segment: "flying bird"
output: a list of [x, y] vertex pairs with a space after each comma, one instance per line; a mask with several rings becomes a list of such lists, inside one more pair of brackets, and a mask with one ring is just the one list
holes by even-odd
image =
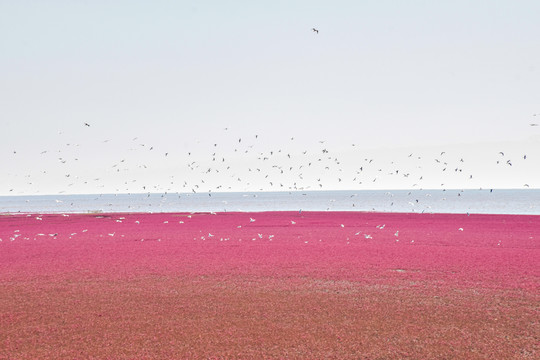
[[84, 125], [88, 127], [90, 127], [90, 124], [85, 122]]
[[315, 28], [311, 28], [313, 29], [311, 30], [317, 34], [319, 33], [319, 30]]

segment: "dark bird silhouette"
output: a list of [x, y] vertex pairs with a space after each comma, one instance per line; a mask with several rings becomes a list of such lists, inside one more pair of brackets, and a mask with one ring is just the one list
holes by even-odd
[[319, 33], [319, 30], [315, 28], [311, 28], [313, 29], [311, 30], [317, 34]]
[[84, 125], [88, 127], [90, 127], [90, 124], [85, 122]]

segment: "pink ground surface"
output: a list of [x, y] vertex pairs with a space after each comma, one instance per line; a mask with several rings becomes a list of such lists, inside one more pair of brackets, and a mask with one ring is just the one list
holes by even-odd
[[354, 212], [268, 212], [260, 213], [6, 215], [0, 217], [0, 358], [209, 358], [454, 358], [539, 358], [540, 216], [364, 213]]

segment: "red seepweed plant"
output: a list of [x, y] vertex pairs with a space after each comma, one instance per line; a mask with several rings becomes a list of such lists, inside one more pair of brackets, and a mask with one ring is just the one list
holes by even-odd
[[432, 214], [393, 214], [342, 212], [272, 212], [260, 213], [5, 215], [0, 218], [0, 359], [71, 358], [337, 358], [342, 359], [439, 358], [537, 358], [539, 334], [540, 216]]

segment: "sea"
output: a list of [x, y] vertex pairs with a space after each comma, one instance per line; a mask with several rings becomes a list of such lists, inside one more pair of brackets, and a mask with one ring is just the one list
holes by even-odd
[[415, 190], [311, 191], [271, 192], [172, 193], [102, 194], [11, 196], [0, 196], [0, 213], [97, 213], [120, 212], [159, 213], [168, 212], [251, 212], [274, 211], [347, 211], [378, 212], [423, 213], [517, 214], [540, 215], [540, 189], [500, 189], [430, 190]]

